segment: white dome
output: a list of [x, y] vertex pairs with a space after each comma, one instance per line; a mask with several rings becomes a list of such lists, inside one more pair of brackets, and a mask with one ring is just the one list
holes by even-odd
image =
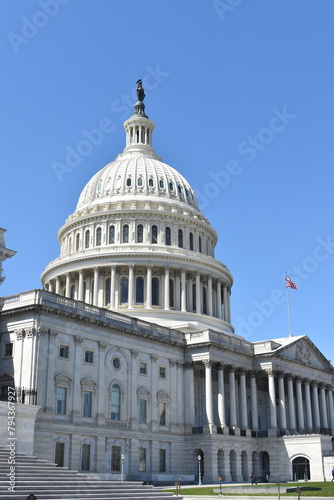
[[91, 207], [95, 204], [105, 203], [109, 201], [114, 201], [116, 197], [121, 197], [125, 202], [127, 198], [154, 196], [176, 200], [185, 203], [199, 211], [198, 203], [193, 190], [183, 176], [170, 166], [154, 158], [142, 154], [139, 156], [128, 153], [124, 153], [115, 160], [107, 165], [97, 173], [93, 177], [87, 184], [80, 195], [76, 210], [80, 210]]

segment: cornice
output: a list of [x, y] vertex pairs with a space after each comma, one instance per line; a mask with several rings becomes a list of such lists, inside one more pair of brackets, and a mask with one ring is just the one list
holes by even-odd
[[63, 318], [75, 322], [79, 322], [88, 326], [94, 325], [92, 326], [108, 331], [136, 338], [141, 339], [155, 343], [166, 345], [171, 347], [184, 348], [185, 346], [184, 342], [173, 340], [155, 335], [151, 333], [129, 328], [129, 326], [122, 326], [97, 318], [93, 318], [88, 315], [80, 314], [59, 308], [50, 306], [43, 304], [33, 304], [14, 309], [6, 310], [1, 312], [1, 317], [4, 319], [8, 319], [29, 314], [33, 314], [40, 315], [45, 314], [51, 316]]

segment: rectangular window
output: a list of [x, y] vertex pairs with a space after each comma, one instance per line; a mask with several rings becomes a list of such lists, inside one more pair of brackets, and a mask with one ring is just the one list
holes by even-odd
[[121, 447], [119, 446], [113, 445], [111, 451], [111, 472], [120, 472], [121, 470]]
[[11, 342], [7, 343], [5, 343], [4, 348], [4, 357], [12, 357], [13, 353], [13, 343]]
[[166, 425], [166, 403], [164, 402], [159, 402], [159, 425], [164, 426]]
[[140, 407], [139, 408], [140, 411], [139, 420], [140, 423], [146, 423], [147, 417], [147, 400], [143, 399], [140, 399], [139, 402]]
[[59, 350], [59, 357], [67, 359], [69, 358], [69, 346], [61, 344], [60, 343]]
[[57, 390], [57, 414], [66, 414], [66, 408], [67, 392], [67, 388], [63, 387], [58, 387]]
[[159, 377], [165, 379], [166, 377], [166, 368], [162, 366], [160, 366], [159, 369]]
[[64, 467], [64, 459], [65, 443], [61, 442], [56, 442], [55, 447], [55, 463], [56, 463], [58, 467]]
[[147, 372], [147, 363], [143, 362], [140, 362], [140, 374], [145, 374], [146, 376]]
[[84, 403], [83, 410], [83, 416], [86, 417], [91, 417], [92, 415], [92, 392], [88, 391], [85, 391], [84, 394], [84, 398], [83, 405]]
[[90, 457], [91, 445], [89, 444], [83, 443], [82, 446], [82, 465], [81, 470], [85, 471], [89, 471], [90, 469]]
[[93, 364], [93, 358], [94, 354], [93, 351], [87, 350], [85, 352], [85, 363]]
[[164, 449], [160, 449], [159, 452], [159, 472], [166, 472], [166, 450]]
[[146, 448], [141, 447], [139, 450], [139, 472], [146, 472]]

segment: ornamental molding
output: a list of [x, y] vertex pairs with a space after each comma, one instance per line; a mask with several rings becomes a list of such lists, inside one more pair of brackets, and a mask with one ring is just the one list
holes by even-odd
[[82, 341], [83, 343], [83, 338], [79, 336], [74, 336], [74, 340], [76, 345], [81, 345]]
[[23, 340], [25, 337], [26, 333], [25, 329], [17, 329], [19, 330], [15, 330], [14, 332], [16, 336], [17, 340]]
[[107, 344], [101, 341], [98, 341], [99, 350], [102, 351], [104, 351], [107, 345]]

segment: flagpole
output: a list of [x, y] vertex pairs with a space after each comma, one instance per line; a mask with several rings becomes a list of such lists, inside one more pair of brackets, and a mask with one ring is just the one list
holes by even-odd
[[[286, 286], [287, 303], [288, 321], [289, 337], [292, 337], [291, 328], [291, 324], [290, 307], [290, 302], [289, 297], [288, 286]], [[287, 277], [287, 272], [286, 275]]]

